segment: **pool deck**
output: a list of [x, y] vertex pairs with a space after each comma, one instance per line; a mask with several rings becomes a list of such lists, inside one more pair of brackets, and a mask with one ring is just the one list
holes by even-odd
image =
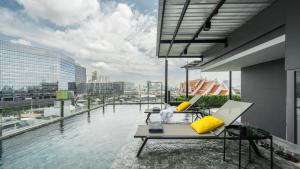
[[[127, 169], [165, 169], [169, 168], [176, 169], [194, 169], [198, 168], [205, 169], [231, 169], [238, 168], [238, 145], [236, 141], [227, 141], [226, 152], [226, 161], [223, 161], [223, 140], [150, 140], [138, 159], [136, 156], [138, 149], [143, 142], [139, 139], [133, 139], [128, 144], [123, 147], [112, 165], [111, 169], [120, 169], [118, 168]], [[242, 167], [246, 167], [248, 169], [265, 169], [270, 168], [270, 163], [269, 159], [270, 155], [268, 151], [262, 148], [259, 149], [265, 158], [258, 157], [253, 151], [252, 155], [252, 159], [251, 163], [248, 163], [248, 143], [243, 141], [242, 156]], [[274, 155], [274, 169], [300, 169], [300, 166], [291, 162], [287, 161], [276, 155]]]

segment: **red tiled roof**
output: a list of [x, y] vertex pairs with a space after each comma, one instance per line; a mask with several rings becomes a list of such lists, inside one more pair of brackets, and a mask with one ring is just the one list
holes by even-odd
[[226, 96], [228, 91], [227, 89], [222, 89], [219, 94], [221, 96]]
[[221, 85], [218, 83], [216, 84], [215, 84], [211, 90], [208, 95], [212, 95], [218, 90]]
[[[202, 96], [207, 94], [208, 95], [210, 96], [215, 94], [222, 85], [223, 84], [218, 83], [214, 81], [207, 81], [203, 79], [197, 79], [195, 80], [190, 80], [188, 84], [189, 84], [189, 94], [193, 94]], [[186, 83], [185, 82], [181, 82], [179, 92], [182, 93], [180, 94], [185, 93], [186, 85]], [[228, 91], [228, 89], [227, 88], [223, 88], [218, 95], [223, 95], [221, 96], [227, 95]]]
[[205, 83], [201, 86], [200, 90], [207, 90], [213, 83], [213, 81], [208, 81], [204, 82]]

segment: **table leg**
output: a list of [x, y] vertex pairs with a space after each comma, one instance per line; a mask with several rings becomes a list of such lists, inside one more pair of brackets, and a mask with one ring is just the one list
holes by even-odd
[[249, 148], [248, 146], [249, 150], [249, 162], [251, 162], [251, 145], [249, 141]]
[[240, 138], [239, 140], [239, 169], [241, 169], [241, 144], [242, 140]]
[[146, 124], [148, 124], [148, 121], [151, 115], [151, 113], [149, 113], [148, 112], [147, 117], [145, 121]]
[[252, 140], [248, 140], [251, 145], [251, 146], [254, 151], [259, 157], [263, 157], [256, 145], [254, 141]]
[[225, 161], [226, 156], [225, 158], [226, 150], [226, 131], [224, 131], [224, 138], [223, 142], [224, 140], [223, 151], [223, 161]]
[[273, 169], [273, 140], [271, 135], [270, 140], [270, 152], [271, 160], [270, 158], [271, 163], [270, 166], [271, 164], [270, 168]]
[[145, 139], [140, 148], [138, 151], [137, 155], [135, 156], [138, 157], [139, 157], [141, 152], [142, 152], [143, 149], [148, 140], [148, 138], [145, 138]]

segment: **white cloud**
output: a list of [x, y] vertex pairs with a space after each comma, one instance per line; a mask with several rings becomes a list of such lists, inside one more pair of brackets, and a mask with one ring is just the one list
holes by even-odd
[[35, 18], [40, 18], [48, 20], [59, 25], [68, 25], [76, 23], [85, 19], [88, 17], [93, 16], [97, 14], [99, 10], [99, 3], [95, 0], [71, 0], [73, 1], [67, 0], [18, 0], [19, 3], [23, 5], [27, 13], [31, 16]]
[[96, 68], [103, 70], [110, 70], [114, 69], [107, 64], [108, 63], [102, 62], [98, 62], [91, 64]]
[[[18, 0], [24, 5], [25, 10], [20, 12], [8, 10], [0, 7], [0, 32], [3, 34], [16, 37], [21, 39], [25, 39], [35, 43], [58, 49], [63, 49], [72, 54], [75, 59], [81, 64], [87, 68], [89, 75], [91, 71], [98, 70], [100, 74], [111, 75], [113, 80], [135, 80], [141, 82], [148, 80], [163, 81], [164, 75], [164, 60], [159, 59], [155, 56], [156, 38], [157, 21], [155, 16], [143, 14], [135, 10], [127, 4], [118, 4], [105, 7], [105, 12], [100, 10], [99, 5], [95, 5], [93, 0], [75, 0], [74, 4], [66, 5], [66, 0], [58, 1], [45, 0], [41, 1], [27, 0]], [[181, 60], [169, 60], [169, 71], [174, 74], [174, 79], [170, 73], [170, 82], [176, 84], [180, 81], [184, 80], [184, 71], [179, 68], [187, 62], [183, 59]], [[76, 24], [78, 26], [64, 30], [56, 30], [50, 27], [43, 26], [35, 22], [38, 18], [47, 19], [59, 25]], [[89, 3], [79, 7], [79, 3]], [[25, 17], [33, 17], [35, 20], [29, 19]], [[81, 12], [87, 10], [90, 9], [90, 12]], [[69, 9], [71, 6], [75, 10]], [[179, 77], [180, 73], [183, 77]]]
[[10, 40], [11, 44], [12, 43], [20, 44], [30, 46], [32, 45], [31, 42], [28, 41], [23, 39], [17, 39], [13, 40]]

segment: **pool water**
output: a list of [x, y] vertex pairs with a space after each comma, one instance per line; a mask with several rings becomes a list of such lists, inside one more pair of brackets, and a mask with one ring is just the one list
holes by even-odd
[[85, 113], [63, 121], [25, 133], [1, 142], [1, 154], [0, 167], [7, 169], [44, 169], [42, 168], [51, 169], [103, 169], [110, 168], [121, 147], [131, 140], [138, 124], [144, 121], [145, 117], [143, 111], [148, 105], [141, 106], [141, 109], [139, 105], [118, 105], [113, 110], [113, 106], [106, 106], [104, 110], [100, 108], [91, 112], [89, 116]]

